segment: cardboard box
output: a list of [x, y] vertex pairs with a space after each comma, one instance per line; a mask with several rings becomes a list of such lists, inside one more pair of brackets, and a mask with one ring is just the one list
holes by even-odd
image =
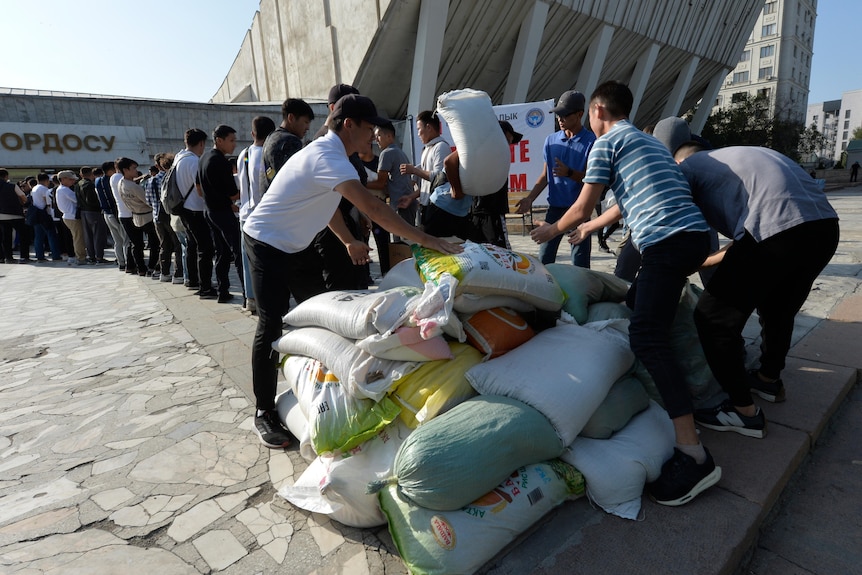
[[411, 245], [404, 243], [396, 243], [394, 242], [389, 244], [389, 249], [390, 267], [394, 267], [398, 263], [406, 259], [412, 258]]

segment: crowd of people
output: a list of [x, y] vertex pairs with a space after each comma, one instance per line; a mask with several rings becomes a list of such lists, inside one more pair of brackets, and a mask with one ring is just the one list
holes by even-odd
[[[237, 131], [222, 124], [213, 129], [211, 149], [202, 129], [188, 129], [181, 152], [157, 154], [148, 174], [142, 175], [133, 159], [120, 158], [97, 169], [64, 170], [51, 177], [43, 173], [14, 185], [1, 169], [0, 219], [4, 262], [29, 261], [30, 238], [34, 239], [36, 262], [65, 259], [77, 265], [114, 264], [127, 273], [185, 285], [203, 299], [231, 302], [229, 271], [235, 265], [247, 309], [259, 317], [251, 358], [256, 408], [255, 429], [264, 446], [282, 448], [292, 441], [275, 410], [278, 356], [271, 345], [280, 335], [291, 297], [298, 303], [325, 291], [368, 288], [371, 233], [375, 237], [382, 273], [389, 271], [387, 244], [403, 239], [448, 254], [462, 250], [450, 237], [508, 247], [504, 217], [508, 211], [507, 186], [486, 197], [465, 196], [460, 188], [458, 154], [443, 137], [437, 113], [425, 110], [416, 116], [417, 133], [424, 146], [419, 165], [413, 165], [397, 145], [394, 124], [379, 115], [372, 101], [347, 84], [335, 85], [330, 92], [327, 122], [308, 144], [306, 136], [315, 114], [306, 102], [292, 98], [283, 103], [281, 124], [262, 116], [252, 119], [252, 145], [240, 152], [233, 167]], [[601, 243], [622, 219], [628, 229], [632, 284], [626, 303], [633, 309], [629, 330], [631, 348], [656, 382], [676, 432], [676, 450], [648, 491], [656, 502], [681, 506], [718, 481], [721, 472], [700, 440], [695, 425], [764, 438], [767, 426], [763, 411], [752, 402], [752, 393], [775, 403], [786, 398], [781, 378], [795, 316], [838, 244], [838, 218], [822, 191], [800, 166], [785, 156], [760, 147], [713, 149], [691, 134], [684, 119], [662, 119], [648, 135], [628, 121], [634, 98], [625, 84], [606, 81], [587, 98], [578, 91], [566, 91], [553, 109], [561, 129], [544, 142], [544, 171], [517, 209], [525, 213], [547, 186], [550, 206], [545, 221], [531, 231], [544, 263], [554, 262], [562, 237], [567, 234], [573, 264], [589, 268], [589, 237], [598, 234]], [[711, 268], [694, 317], [707, 362], [730, 399], [712, 409], [695, 411], [670, 346], [670, 329], [687, 276]], [[742, 329], [755, 309], [760, 316], [762, 343], [758, 368], [746, 370]], [[162, 183], [171, 169], [184, 201], [169, 215], [160, 202]], [[507, 121], [499, 124], [510, 145], [522, 138]], [[117, 262], [103, 258], [108, 233], [113, 239]], [[596, 206], [606, 194], [616, 202], [591, 219]], [[12, 232], [19, 238], [20, 259], [13, 258]], [[715, 231], [732, 241], [719, 251]], [[373, 154], [372, 141], [378, 142], [380, 156]]]

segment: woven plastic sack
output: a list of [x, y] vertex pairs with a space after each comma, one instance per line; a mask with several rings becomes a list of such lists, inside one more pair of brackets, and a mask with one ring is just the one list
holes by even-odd
[[574, 499], [584, 494], [584, 478], [577, 470], [559, 460], [553, 460], [520, 467], [491, 491], [459, 510], [442, 512], [424, 509], [414, 504], [395, 486], [390, 486], [380, 493], [380, 504], [388, 520], [390, 533], [400, 555], [411, 573], [430, 575], [453, 575], [474, 573], [549, 511], [569, 499]]
[[467, 372], [467, 379], [480, 394], [507, 396], [530, 405], [545, 415], [551, 421], [565, 446], [572, 442], [604, 399], [613, 383], [629, 370], [635, 360], [632, 351], [622, 342], [592, 329], [570, 324], [551, 328], [541, 332], [524, 344], [501, 356], [478, 365]]
[[391, 471], [396, 452], [410, 432], [402, 423], [396, 422], [382, 430], [371, 439], [347, 453], [332, 457], [317, 457], [300, 476], [294, 485], [282, 487], [278, 493], [293, 504], [306, 510], [327, 515], [338, 522], [351, 527], [365, 528], [383, 525], [386, 519], [380, 508], [377, 495], [365, 492], [368, 482], [388, 475]]
[[428, 362], [399, 380], [389, 397], [401, 407], [400, 419], [409, 427], [414, 429], [419, 425], [448, 410], [477, 394], [465, 377], [465, 372], [482, 361], [482, 355], [470, 345], [453, 342], [448, 345], [454, 359]]
[[288, 312], [284, 320], [291, 326], [300, 327], [321, 326], [348, 339], [361, 339], [377, 333], [383, 333], [395, 327], [398, 319], [407, 312], [412, 301], [423, 291], [412, 287], [400, 286], [387, 291], [347, 290], [324, 292], [306, 300]]
[[317, 456], [311, 444], [310, 433], [306, 417], [299, 405], [299, 401], [290, 388], [277, 396], [275, 400], [276, 408], [280, 420], [288, 430], [299, 442], [299, 451], [302, 457], [309, 461], [314, 460]]
[[389, 290], [393, 288], [405, 286], [414, 287], [420, 290], [424, 289], [424, 281], [420, 278], [415, 261], [412, 257], [401, 261], [393, 266], [382, 279], [378, 286], [378, 290]]
[[466, 293], [455, 296], [454, 305], [454, 310], [461, 314], [472, 314], [483, 310], [500, 307], [506, 307], [518, 312], [531, 312], [535, 311], [535, 307], [527, 302], [515, 297], [503, 295], [481, 295]]
[[532, 256], [515, 252], [489, 244], [478, 244], [468, 241], [463, 244], [464, 252], [457, 254], [446, 254], [416, 245], [412, 248], [422, 279], [436, 283], [443, 274], [449, 273], [459, 281], [455, 296], [466, 293], [478, 295], [502, 295], [514, 297], [543, 310], [560, 311], [566, 296], [557, 282], [541, 262]]
[[402, 445], [396, 457], [392, 477], [369, 485], [371, 491], [382, 489], [385, 485], [397, 483], [403, 494], [419, 506], [436, 510], [453, 510], [461, 508], [491, 490], [510, 474], [511, 470], [530, 463], [558, 457], [563, 447], [553, 428], [544, 416], [534, 409], [518, 401], [504, 397], [480, 396], [468, 400], [417, 428]]
[[574, 317], [577, 322], [582, 325], [588, 321], [588, 306], [600, 302], [620, 302], [624, 300], [629, 288], [629, 284], [623, 280], [610, 274], [571, 265], [551, 263], [546, 265], [547, 270], [557, 281], [566, 295], [566, 300], [562, 308]]
[[290, 330], [273, 343], [273, 348], [281, 354], [309, 357], [318, 360], [329, 369], [341, 383], [347, 382], [347, 389], [354, 397], [372, 399], [379, 402], [399, 378], [417, 368], [420, 364], [416, 362], [401, 362], [376, 358], [359, 348], [351, 341], [326, 329], [315, 327], [305, 327]]
[[386, 396], [378, 402], [369, 399], [355, 398], [348, 393], [333, 374], [319, 360], [291, 355], [284, 363], [283, 371], [287, 384], [291, 387], [308, 422], [311, 443], [315, 453], [322, 455], [337, 454], [346, 452], [371, 438], [397, 418], [401, 408]]
[[651, 400], [639, 380], [627, 374], [613, 384], [604, 400], [594, 412], [580, 433], [580, 436], [597, 439], [606, 439], [610, 437], [617, 431], [625, 427], [634, 416], [648, 408]]
[[404, 326], [385, 334], [375, 334], [357, 342], [357, 347], [378, 358], [402, 361], [409, 361], [424, 362], [452, 358], [450, 350], [446, 341], [441, 335], [433, 336], [427, 339], [422, 338], [419, 327], [408, 327]]
[[509, 145], [499, 123], [488, 94], [482, 91], [470, 89], [462, 89], [442, 93], [437, 100], [437, 111], [446, 122], [452, 135], [453, 142], [458, 152], [460, 166], [459, 171], [463, 191], [466, 195], [483, 196], [497, 192], [508, 181], [510, 165], [510, 152]]
[[675, 443], [673, 424], [665, 411], [653, 401], [649, 408], [636, 416], [622, 429], [608, 439], [577, 438], [560, 458], [581, 470], [587, 480], [587, 496], [607, 512], [628, 519], [637, 519], [641, 508], [641, 498], [645, 484], [654, 481], [660, 476], [662, 464], [672, 456]]

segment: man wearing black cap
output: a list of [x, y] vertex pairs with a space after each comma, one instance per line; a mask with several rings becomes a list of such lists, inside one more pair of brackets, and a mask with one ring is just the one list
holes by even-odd
[[[497, 192], [484, 196], [474, 196], [471, 210], [471, 223], [468, 240], [478, 243], [489, 243], [504, 248], [509, 248], [504, 219], [509, 210], [508, 197], [508, 182]], [[523, 134], [516, 132], [509, 121], [499, 121], [500, 126], [504, 133], [510, 146], [521, 141]]]
[[392, 232], [429, 248], [445, 253], [458, 253], [462, 248], [416, 230], [363, 187], [348, 157], [354, 153], [370, 151], [375, 127], [388, 121], [378, 116], [372, 100], [358, 95], [346, 95], [338, 101], [327, 119], [328, 133], [314, 141], [290, 158], [247, 220], [243, 229], [258, 312], [258, 323], [252, 350], [253, 387], [256, 399], [255, 429], [264, 445], [275, 448], [288, 446], [290, 439], [275, 413], [275, 399], [278, 357], [270, 346], [282, 334], [282, 318], [289, 308], [289, 290], [299, 302], [324, 291], [320, 258], [312, 246], [313, 239], [321, 229], [328, 226], [342, 242], [355, 266], [368, 263], [370, 249], [367, 244], [351, 236], [338, 209], [341, 198], [347, 198], [360, 210]]
[[[549, 207], [545, 219], [548, 224], [558, 221], [580, 195], [582, 180], [585, 174], [587, 157], [596, 138], [594, 134], [582, 124], [585, 106], [585, 99], [582, 93], [571, 90], [562, 94], [557, 105], [550, 111], [556, 114], [560, 130], [551, 135], [546, 139], [543, 152], [545, 164], [542, 174], [537, 180], [528, 196], [517, 203], [518, 213], [529, 213], [536, 198], [547, 186]], [[539, 246], [539, 256], [543, 264], [554, 263], [562, 236], [558, 236]], [[590, 268], [590, 241], [576, 246], [572, 246], [571, 255], [573, 265]]]

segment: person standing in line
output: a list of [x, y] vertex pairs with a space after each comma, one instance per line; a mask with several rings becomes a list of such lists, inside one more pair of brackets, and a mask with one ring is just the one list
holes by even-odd
[[114, 162], [108, 161], [101, 164], [102, 175], [96, 178], [95, 186], [105, 224], [112, 237], [116, 260], [120, 271], [126, 272], [126, 253], [124, 247], [127, 241], [127, 237], [118, 216], [118, 208], [112, 191], [111, 180], [116, 171]]
[[114, 173], [110, 175], [109, 181], [112, 193], [117, 210], [117, 218], [123, 230], [124, 240], [122, 247], [115, 245], [115, 251], [122, 249], [126, 263], [125, 272], [131, 274], [138, 274], [138, 264], [133, 254], [133, 249], [131, 237], [135, 233], [131, 212], [121, 198], [120, 189], [120, 183], [123, 179], [123, 175], [117, 166], [114, 160]]
[[104, 250], [106, 245], [107, 229], [103, 216], [98, 194], [95, 185], [95, 178], [92, 167], [82, 167], [79, 172], [80, 178], [76, 186], [76, 190], [88, 262], [92, 264], [103, 264], [112, 263], [104, 258]]
[[633, 311], [629, 327], [630, 348], [647, 369], [656, 384], [674, 428], [676, 443], [672, 457], [663, 464], [660, 477], [646, 486], [650, 496], [658, 503], [671, 506], [683, 505], [721, 479], [721, 469], [700, 441], [695, 425], [693, 404], [680, 367], [676, 361], [670, 343], [670, 332], [682, 290], [689, 275], [697, 271], [710, 253], [709, 226], [693, 200], [688, 183], [668, 150], [657, 139], [638, 130], [627, 118], [633, 103], [633, 95], [625, 84], [612, 81], [599, 85], [590, 97], [588, 122], [598, 137], [590, 151], [583, 187], [575, 203], [556, 222], [543, 224], [531, 231], [533, 241], [542, 243], [573, 229], [577, 236], [569, 241], [589, 239], [582, 231], [595, 224], [591, 222], [583, 228], [574, 228], [589, 219], [604, 188], [610, 186], [618, 203], [601, 216], [608, 219], [624, 217], [632, 231], [631, 240], [643, 255], [640, 268], [625, 300]]
[[[252, 128], [251, 133], [254, 143], [240, 152], [237, 159], [238, 175], [240, 194], [239, 222], [241, 233], [246, 219], [260, 200], [262, 193], [262, 183], [266, 178], [263, 160], [263, 146], [270, 134], [274, 132], [276, 128], [274, 122], [268, 116], [256, 116], [252, 121]], [[242, 260], [244, 300], [243, 309], [254, 315], [256, 314], [256, 305], [251, 277], [251, 272], [244, 241], [240, 241], [240, 249]]]
[[185, 148], [176, 155], [174, 159], [178, 187], [185, 199], [182, 206], [178, 211], [183, 225], [187, 233], [187, 267], [189, 278], [189, 288], [202, 299], [216, 299], [219, 293], [212, 286], [213, 255], [214, 249], [212, 235], [204, 215], [205, 205], [202, 193], [196, 183], [200, 158], [205, 150], [207, 134], [199, 129], [193, 128], [186, 131], [184, 138]]
[[[159, 172], [149, 179], [145, 188], [147, 202], [152, 208], [154, 226], [159, 242], [159, 280], [166, 283], [171, 282], [175, 284], [183, 283], [183, 277], [184, 273], [181, 246], [171, 224], [171, 216], [163, 209], [161, 199], [161, 185], [167, 171], [172, 166], [173, 156], [167, 153], [158, 153], [153, 157]], [[171, 276], [171, 259], [174, 255], [174, 272]]]
[[37, 262], [47, 262], [45, 255], [45, 243], [47, 239], [52, 261], [62, 261], [61, 252], [58, 239], [51, 216], [53, 212], [51, 191], [47, 186], [51, 179], [47, 173], [42, 172], [37, 175], [37, 183], [31, 191], [32, 208], [45, 211], [44, 217], [35, 218], [33, 226], [35, 238], [34, 244], [35, 254]]
[[[124, 178], [119, 182], [120, 199], [127, 207], [132, 215], [131, 220], [131, 226], [127, 226], [126, 230], [130, 237], [132, 246], [132, 254], [140, 277], [147, 277], [155, 273], [157, 264], [158, 248], [153, 221], [153, 214], [151, 206], [146, 202], [146, 193], [143, 187], [137, 182], [138, 164], [130, 158], [122, 157], [117, 160], [117, 168]], [[144, 260], [144, 240], [145, 234], [149, 239], [149, 260]]]
[[850, 182], [856, 182], [857, 180], [860, 165], [859, 161], [855, 161], [851, 166], [851, 169]]
[[391, 231], [429, 248], [445, 253], [459, 253], [461, 248], [422, 232], [408, 224], [361, 185], [355, 168], [348, 158], [355, 153], [369, 151], [374, 127], [388, 121], [378, 116], [375, 106], [369, 98], [352, 94], [340, 98], [326, 120], [330, 130], [289, 159], [244, 224], [244, 237], [251, 267], [258, 312], [258, 324], [252, 349], [253, 388], [256, 402], [255, 431], [263, 445], [274, 449], [289, 446], [290, 436], [282, 425], [275, 410], [278, 354], [272, 350], [272, 344], [282, 333], [282, 318], [289, 308], [290, 292], [300, 302], [325, 290], [320, 259], [312, 244], [314, 238], [322, 227], [329, 225], [350, 255], [353, 264], [359, 266], [368, 263], [370, 247], [350, 234], [338, 207], [341, 197], [346, 197], [362, 211]]
[[314, 114], [310, 106], [303, 99], [289, 98], [282, 103], [282, 120], [280, 125], [276, 128], [265, 138], [261, 153], [266, 178], [261, 183], [260, 195], [265, 192], [280, 169], [289, 158], [303, 148], [303, 141], [314, 118]]
[[[575, 203], [580, 196], [589, 153], [597, 136], [584, 126], [582, 122], [585, 111], [585, 96], [578, 91], [567, 91], [562, 94], [557, 105], [550, 112], [557, 114], [557, 120], [560, 130], [547, 137], [543, 148], [544, 162], [543, 171], [528, 195], [517, 203], [517, 213], [529, 213], [536, 198], [547, 186], [549, 206], [545, 218], [546, 223], [553, 224]], [[591, 242], [587, 241], [571, 247], [571, 264], [586, 268], [590, 267]], [[557, 236], [539, 246], [540, 261], [544, 264], [553, 263], [556, 259], [561, 237]]]
[[72, 170], [62, 170], [57, 175], [60, 185], [56, 191], [57, 206], [63, 214], [62, 222], [71, 232], [75, 257], [69, 259], [69, 265], [88, 265], [81, 221], [78, 216], [77, 197], [73, 188], [78, 178]]
[[198, 179], [206, 205], [205, 217], [211, 231], [215, 250], [215, 272], [217, 284], [218, 303], [227, 303], [233, 299], [230, 289], [229, 273], [231, 264], [235, 265], [241, 286], [243, 282], [239, 244], [239, 225], [237, 217], [238, 208], [235, 201], [239, 199], [239, 190], [230, 164], [227, 157], [234, 152], [236, 145], [236, 130], [226, 125], [218, 125], [213, 132], [214, 146], [202, 155], [199, 162]]
[[27, 252], [21, 251], [21, 260], [15, 260], [13, 252], [13, 231], [17, 234], [20, 240], [23, 234], [23, 228], [25, 224], [23, 207], [27, 201], [27, 197], [23, 190], [16, 184], [8, 181], [9, 173], [6, 169], [0, 169], [0, 236], [2, 251], [0, 255], [6, 264], [19, 263], [26, 263], [29, 259], [29, 246], [27, 246]]

